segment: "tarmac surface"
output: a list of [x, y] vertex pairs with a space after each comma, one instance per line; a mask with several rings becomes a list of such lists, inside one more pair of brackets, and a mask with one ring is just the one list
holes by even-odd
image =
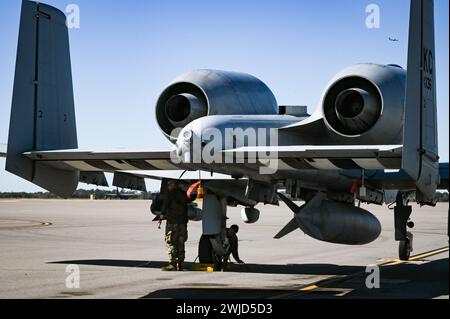
[[[248, 264], [232, 266], [227, 272], [200, 272], [187, 270], [182, 272], [162, 272], [159, 268], [167, 264], [163, 230], [158, 230], [149, 209], [150, 203], [146, 201], [31, 200], [0, 200], [0, 298], [153, 298], [226, 299], [255, 298], [314, 299], [318, 298], [337, 299], [355, 298], [374, 299], [449, 298], [449, 262], [447, 226], [448, 204], [440, 204], [435, 208], [414, 206], [412, 218], [416, 225], [414, 229], [414, 259], [405, 264], [397, 260], [398, 244], [394, 241], [393, 212], [386, 207], [372, 205], [368, 208], [381, 220], [383, 231], [379, 239], [369, 245], [352, 247], [319, 242], [297, 231], [280, 240], [272, 238], [293, 216], [287, 207], [260, 206], [261, 218], [257, 224], [247, 225], [240, 220], [240, 208], [229, 208], [229, 225], [236, 222], [240, 227], [240, 256]], [[198, 241], [201, 234], [201, 222], [190, 222], [186, 252], [187, 268], [196, 259]], [[380, 288], [371, 289], [366, 288], [366, 265], [380, 265]], [[79, 288], [69, 288], [76, 283], [77, 268], [79, 271]]]

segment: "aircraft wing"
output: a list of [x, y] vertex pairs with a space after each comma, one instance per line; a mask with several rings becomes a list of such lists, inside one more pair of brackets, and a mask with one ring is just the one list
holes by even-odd
[[[224, 180], [222, 181], [230, 180], [234, 179], [229, 175], [222, 174], [218, 173], [214, 173], [200, 170], [196, 171], [177, 170], [169, 171], [155, 171], [141, 171], [137, 174], [141, 177], [154, 180], [173, 179], [187, 181], [197, 180], [201, 179], [202, 181], [215, 180]], [[124, 173], [135, 174], [133, 171], [124, 171]]]
[[[172, 149], [131, 151], [122, 150], [106, 151], [67, 150], [27, 152], [22, 154], [25, 158], [34, 162], [43, 169], [51, 168], [59, 172], [72, 172], [81, 171], [80, 176], [110, 172], [114, 173], [114, 186], [138, 190], [145, 190], [145, 178], [160, 180], [165, 178], [172, 179], [193, 180], [202, 179], [206, 188], [219, 192], [229, 191], [226, 195], [250, 206], [256, 204], [243, 197], [247, 182], [241, 178], [256, 178], [269, 184], [273, 178], [289, 178], [294, 170], [390, 169], [401, 169], [402, 147], [397, 145], [386, 146], [297, 146], [275, 147], [248, 147], [224, 151], [224, 153], [231, 153], [236, 160], [231, 163], [174, 163], [171, 158]], [[51, 190], [60, 194], [69, 196], [78, 183], [77, 179], [73, 186], [64, 188], [65, 184]], [[247, 156], [253, 152], [264, 155], [257, 161], [252, 161]], [[271, 173], [262, 175], [260, 168], [268, 168]], [[287, 169], [287, 173], [283, 173], [283, 169]], [[268, 201], [263, 197], [261, 201]]]
[[[118, 150], [110, 151], [63, 150], [59, 151], [31, 152], [24, 153], [25, 156], [32, 160], [45, 162], [51, 165], [66, 165], [84, 172], [92, 172], [101, 171], [110, 172], [121, 171], [125, 173], [129, 173], [140, 177], [158, 180], [166, 179], [192, 180], [201, 178], [203, 180], [222, 180], [233, 179], [228, 175], [220, 174], [209, 171], [202, 171], [200, 168], [196, 169], [195, 165], [191, 165], [180, 163], [175, 165], [171, 159], [170, 154], [173, 150], [153, 150], [131, 151]], [[135, 171], [139, 171], [138, 175]]]
[[343, 169], [401, 169], [402, 145], [360, 145], [358, 146], [284, 146], [262, 147], [246, 147], [223, 151], [226, 153], [233, 153], [236, 159], [245, 160], [254, 155], [263, 160], [281, 160], [290, 165], [297, 162], [297, 168], [306, 169], [338, 170]]
[[[300, 169], [327, 169], [331, 170], [348, 169], [401, 169], [402, 147], [398, 145], [384, 145], [382, 146], [285, 146], [263, 147], [247, 147], [223, 151], [225, 153], [233, 153], [236, 159], [246, 160], [250, 158], [251, 154], [262, 154], [259, 162], [254, 163], [258, 166], [265, 165], [263, 160], [278, 160], [285, 161], [288, 165], [296, 161], [304, 166]], [[67, 166], [83, 171], [104, 171], [108, 172], [121, 171], [134, 171], [139, 170], [154, 171], [161, 170], [165, 171], [194, 170], [204, 169], [222, 173], [241, 165], [241, 162], [219, 164], [215, 163], [210, 164], [200, 163], [180, 163], [176, 164], [170, 159], [172, 150], [130, 151], [119, 150], [115, 151], [94, 151], [72, 150], [63, 150], [61, 151], [48, 151], [28, 152], [23, 154], [33, 161], [46, 162], [51, 165]], [[220, 165], [220, 171], [216, 170]]]
[[133, 159], [170, 159], [170, 155], [171, 149], [153, 150], [124, 150], [120, 149], [114, 150], [102, 151], [82, 150], [76, 149], [72, 150], [67, 150], [44, 151], [28, 152], [23, 154], [33, 160], [109, 160], [118, 160], [126, 158]]
[[62, 150], [58, 151], [50, 151], [28, 152], [23, 154], [31, 160], [41, 162], [45, 162], [51, 165], [57, 165], [63, 168], [68, 166], [83, 171], [103, 171], [108, 172], [134, 170], [165, 170], [169, 171], [186, 169], [183, 165], [175, 165], [171, 160], [170, 154], [172, 150], [130, 151], [121, 150], [107, 151], [95, 151], [73, 150]]

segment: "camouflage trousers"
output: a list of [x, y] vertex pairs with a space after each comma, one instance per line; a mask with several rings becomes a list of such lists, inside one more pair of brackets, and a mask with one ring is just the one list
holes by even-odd
[[166, 227], [165, 236], [165, 240], [170, 262], [173, 263], [180, 263], [184, 262], [185, 256], [185, 242], [187, 241], [188, 237], [187, 224], [171, 224], [167, 223]]

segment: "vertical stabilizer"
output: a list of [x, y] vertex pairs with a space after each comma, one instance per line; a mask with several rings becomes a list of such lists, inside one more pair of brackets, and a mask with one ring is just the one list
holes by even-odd
[[63, 197], [70, 196], [76, 188], [78, 181], [78, 172], [65, 167], [55, 167], [45, 163], [37, 163], [23, 156], [23, 152], [50, 150], [73, 149], [77, 148], [77, 141], [68, 34], [65, 14], [50, 6], [29, 1], [23, 1], [22, 5], [16, 65], [7, 154], [6, 170]]
[[404, 129], [404, 149], [402, 167], [409, 176], [416, 181], [417, 191], [417, 201], [422, 204], [429, 204], [433, 202], [439, 181], [439, 167], [437, 122], [435, 48], [434, 19], [434, 0], [411, 0], [410, 22], [406, 95]]

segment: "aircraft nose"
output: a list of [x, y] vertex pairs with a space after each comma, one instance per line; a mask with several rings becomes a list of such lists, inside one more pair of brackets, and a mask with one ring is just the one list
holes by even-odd
[[180, 134], [176, 144], [176, 151], [178, 158], [184, 162], [189, 162], [191, 148], [193, 139], [193, 134], [192, 130], [183, 130]]

